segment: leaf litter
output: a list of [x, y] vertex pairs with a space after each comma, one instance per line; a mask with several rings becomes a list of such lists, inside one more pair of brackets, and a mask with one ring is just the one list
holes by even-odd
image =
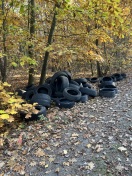
[[47, 115], [48, 121], [43, 120], [28, 123], [24, 128], [19, 128], [10, 132], [10, 133], [0, 136], [2, 147], [0, 151], [0, 174], [7, 175], [24, 175], [31, 176], [29, 175], [40, 176], [38, 175], [53, 176], [59, 175], [68, 176], [103, 176], [107, 175], [126, 176], [131, 176], [131, 163], [132, 159], [131, 150], [131, 143], [132, 139], [131, 134], [132, 129], [131, 126], [131, 117], [132, 111], [131, 106], [132, 98], [132, 94], [130, 89], [131, 85], [130, 75], [128, 78], [116, 84], [120, 90], [114, 99], [110, 99], [97, 97], [88, 101], [87, 103], [78, 103], [71, 109], [60, 109], [56, 107], [49, 108]]

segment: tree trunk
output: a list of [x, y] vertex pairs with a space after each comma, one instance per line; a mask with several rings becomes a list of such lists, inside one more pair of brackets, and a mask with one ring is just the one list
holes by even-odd
[[[100, 64], [98, 60], [97, 63], [97, 76], [99, 77], [103, 76], [102, 75]], [[98, 39], [96, 39], [96, 46], [98, 46]], [[98, 55], [98, 52], [97, 53]]]
[[[32, 39], [33, 35], [35, 32], [35, 0], [27, 1], [29, 2], [28, 6], [29, 5], [31, 11], [30, 12], [30, 24], [29, 22], [30, 26], [30, 39]], [[33, 65], [29, 65], [30, 69], [29, 67], [29, 71], [28, 86], [29, 86], [33, 84], [34, 84], [34, 66]], [[28, 48], [28, 54], [30, 58], [33, 58], [33, 45], [30, 45]]]
[[94, 74], [93, 69], [93, 65], [91, 60], [90, 63], [90, 65], [92, 77]]
[[[0, 68], [2, 80], [2, 82], [5, 82], [7, 78], [7, 58], [6, 51], [7, 53], [6, 42], [6, 31], [7, 33], [6, 26], [6, 17], [3, 18], [3, 22], [2, 26], [3, 30], [2, 28], [3, 36], [2, 34], [3, 42], [3, 54], [4, 54], [2, 58], [0, 58]], [[3, 17], [5, 14], [5, 4], [4, 0], [2, 0], [2, 13]]]
[[[41, 73], [40, 82], [39, 84], [42, 85], [43, 84], [45, 80], [46, 72], [47, 64], [49, 56], [49, 52], [47, 51], [46, 50], [44, 57], [42, 69]], [[56, 18], [57, 12], [56, 11], [56, 7], [55, 5], [55, 10], [52, 22], [49, 34], [48, 39], [47, 47], [48, 46], [52, 43], [53, 34], [55, 29], [56, 23]]]

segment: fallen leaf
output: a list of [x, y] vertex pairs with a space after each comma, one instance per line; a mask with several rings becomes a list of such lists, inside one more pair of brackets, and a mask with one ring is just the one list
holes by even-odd
[[91, 144], [87, 144], [87, 148], [90, 148], [91, 146]]
[[69, 166], [71, 164], [68, 162], [63, 162], [63, 166]]
[[86, 165], [86, 169], [91, 170], [95, 167], [94, 163], [93, 162], [89, 162], [87, 166]]
[[41, 148], [37, 148], [39, 149], [35, 152], [35, 154], [37, 157], [41, 157], [45, 155], [45, 153]]
[[38, 163], [42, 166], [45, 166], [46, 164], [44, 160]]
[[25, 119], [31, 118], [32, 113], [27, 113], [29, 114], [26, 114], [25, 118], [27, 118]]
[[46, 163], [45, 168], [48, 168], [48, 164], [47, 165]]
[[0, 168], [2, 168], [5, 164], [2, 160], [0, 163]]
[[4, 142], [4, 139], [2, 138], [0, 138], [0, 146], [3, 146]]
[[49, 158], [50, 163], [54, 161], [56, 159], [54, 158]]
[[37, 163], [34, 161], [30, 163], [30, 166], [36, 166]]
[[68, 154], [67, 150], [63, 150], [63, 152], [66, 156], [67, 152]]
[[58, 168], [54, 171], [57, 173], [61, 172], [60, 171], [60, 168]]
[[21, 146], [23, 141], [22, 138], [23, 134], [21, 133], [19, 137], [17, 142], [19, 146]]
[[126, 151], [128, 150], [124, 147], [119, 147], [118, 150], [122, 152], [122, 151]]
[[73, 132], [72, 137], [78, 137], [80, 135], [76, 133], [74, 133]]
[[15, 171], [22, 175], [26, 174], [25, 173], [25, 166], [18, 164], [16, 164], [13, 169]]
[[103, 150], [103, 149], [102, 145], [97, 144], [95, 147], [97, 153], [98, 152], [99, 152]]

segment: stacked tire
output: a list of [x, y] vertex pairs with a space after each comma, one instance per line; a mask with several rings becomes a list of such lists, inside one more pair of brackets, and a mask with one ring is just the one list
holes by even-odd
[[[76, 104], [74, 103], [79, 102], [84, 103], [88, 101], [90, 97], [94, 98], [98, 95], [102, 97], [104, 97], [113, 98], [118, 92], [118, 90], [116, 86], [115, 87], [115, 82], [119, 81], [126, 78], [126, 74], [125, 73], [121, 73], [121, 74], [117, 73], [113, 74], [113, 75], [100, 78], [95, 77], [91, 78], [84, 78], [72, 79], [71, 73], [67, 71], [60, 71], [55, 73], [52, 77], [47, 78], [44, 84], [39, 86], [33, 86], [35, 85], [28, 86], [23, 90], [17, 90], [17, 94], [27, 101], [27, 102], [32, 104], [35, 103], [39, 104], [35, 107], [39, 112], [36, 114], [32, 114], [30, 120], [38, 120], [40, 119], [40, 115], [42, 115], [46, 116], [46, 110], [50, 107], [52, 102], [54, 102], [57, 107], [61, 108], [71, 108]], [[96, 90], [92, 88], [91, 84], [88, 83], [98, 83], [99, 90], [98, 94]], [[24, 116], [24, 114], [21, 115]]]

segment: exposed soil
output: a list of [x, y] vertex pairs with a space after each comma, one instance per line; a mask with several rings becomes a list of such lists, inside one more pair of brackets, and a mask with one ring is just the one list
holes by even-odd
[[110, 98], [112, 99], [98, 97], [91, 99], [86, 103], [78, 103], [71, 109], [60, 109], [56, 107], [51, 107], [47, 113], [47, 117], [39, 121], [35, 122], [23, 123], [25, 122], [20, 123], [17, 129], [13, 129], [8, 133], [4, 133], [3, 139], [4, 143], [0, 151], [0, 176], [20, 176], [18, 175], [33, 176], [132, 176], [132, 121], [131, 123], [132, 115], [132, 78], [130, 73], [127, 78], [120, 82], [116, 83], [116, 85], [119, 91], [115, 98]]

